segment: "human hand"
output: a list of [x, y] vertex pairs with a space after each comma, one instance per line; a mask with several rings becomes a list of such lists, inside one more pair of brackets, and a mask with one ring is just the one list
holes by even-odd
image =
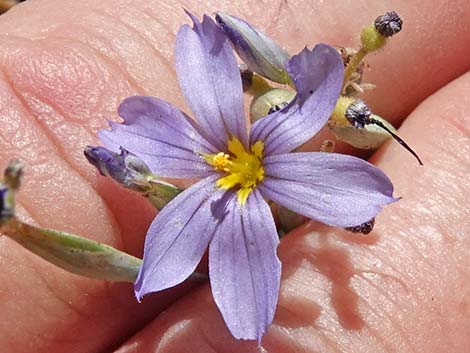
[[[373, 69], [367, 78], [379, 86], [366, 100], [376, 112], [398, 125], [407, 118], [399, 133], [418, 151], [426, 166], [421, 167], [397, 145], [390, 142], [371, 159], [389, 175], [403, 199], [380, 213], [375, 231], [365, 237], [311, 223], [285, 237], [278, 251], [284, 267], [279, 304], [275, 321], [260, 345], [231, 339], [205, 285], [197, 289], [188, 283], [171, 290], [149, 296], [139, 305], [134, 300], [131, 286], [94, 281], [71, 275], [33, 256], [4, 237], [0, 239], [2, 313], [0, 343], [1, 351], [76, 352], [110, 351], [122, 344], [121, 352], [203, 352], [298, 351], [441, 351], [464, 352], [469, 345], [468, 294], [469, 223], [465, 198], [468, 194], [468, 112], [470, 77], [464, 73], [470, 66], [468, 42], [470, 35], [464, 31], [470, 6], [462, 1], [449, 5], [398, 3], [393, 6], [361, 1], [349, 9], [343, 2], [333, 3], [281, 2], [278, 7], [250, 2], [239, 5], [184, 3], [184, 7], [198, 15], [219, 10], [243, 17], [272, 36], [292, 53], [318, 42], [356, 46], [359, 30], [384, 11], [395, 10], [405, 19], [404, 29], [383, 51], [368, 59]], [[97, 143], [96, 131], [106, 126], [106, 118], [116, 118], [116, 107], [123, 98], [136, 93], [161, 97], [180, 107], [184, 105], [173, 70], [172, 55], [174, 36], [178, 27], [188, 21], [180, 5], [143, 1], [47, 1], [27, 2], [0, 18], [2, 33], [2, 75], [0, 97], [2, 135], [0, 155], [4, 164], [13, 157], [21, 158], [28, 168], [19, 201], [22, 216], [43, 226], [88, 236], [140, 255], [146, 228], [155, 213], [144, 201], [96, 174], [81, 155], [84, 146]], [[131, 335], [157, 317], [135, 336]], [[437, 95], [425, 98], [439, 88]]]

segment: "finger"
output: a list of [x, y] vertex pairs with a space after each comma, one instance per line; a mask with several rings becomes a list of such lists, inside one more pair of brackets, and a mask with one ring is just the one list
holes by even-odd
[[[109, 15], [71, 1], [67, 3], [45, 1], [24, 4], [1, 19], [0, 28], [10, 35], [2, 37], [1, 52], [2, 78], [0, 84], [1, 131], [0, 138], [2, 166], [11, 158], [21, 158], [26, 164], [26, 174], [19, 200], [31, 220], [43, 226], [69, 231], [85, 236], [140, 254], [145, 231], [155, 212], [141, 199], [122, 190], [98, 177], [82, 156], [83, 146], [98, 143], [94, 133], [106, 124], [105, 118], [114, 117], [117, 103], [126, 96], [145, 91], [142, 87], [148, 83], [138, 82], [136, 76], [151, 71], [156, 62], [163, 61], [149, 39], [142, 38], [141, 31], [134, 30], [116, 17], [118, 12]], [[2, 301], [0, 305], [3, 319], [1, 324], [0, 347], [5, 351], [17, 352], [30, 350], [51, 352], [58, 351], [98, 351], [115, 345], [186, 290], [188, 286], [176, 289], [146, 300], [140, 306], [135, 300], [131, 284], [112, 284], [84, 279], [64, 272], [30, 254], [6, 238], [0, 238], [2, 298], [15, 298]], [[132, 6], [120, 8], [129, 21], [138, 17], [139, 11], [131, 16]], [[148, 61], [144, 70], [134, 59], [136, 51]], [[140, 72], [128, 73], [124, 65], [139, 66]], [[107, 6], [113, 10], [117, 2], [108, 2]], [[112, 38], [124, 38], [122, 43], [114, 43]], [[168, 70], [163, 68], [158, 76], [164, 77]], [[166, 49], [170, 44], [162, 40]], [[154, 78], [149, 73], [148, 82]], [[99, 29], [94, 32], [88, 28]]]
[[467, 73], [444, 88], [424, 102], [406, 121], [400, 131], [405, 137], [420, 136], [416, 146], [422, 151], [425, 167], [404, 165], [397, 155], [397, 147], [391, 143], [373, 157], [379, 166], [391, 177], [402, 200], [386, 208], [378, 218], [376, 229], [367, 236], [356, 235], [311, 223], [286, 236], [281, 243], [279, 253], [283, 266], [282, 286], [275, 321], [260, 345], [238, 341], [231, 338], [213, 301], [208, 286], [183, 299], [122, 347], [119, 352], [145, 352], [157, 350], [161, 352], [275, 352], [298, 351], [343, 352], [441, 352], [445, 351], [464, 352], [470, 344], [468, 311], [470, 262], [470, 225], [467, 201], [470, 196], [470, 187], [467, 176], [470, 165], [470, 120], [467, 109], [470, 103], [470, 74]]

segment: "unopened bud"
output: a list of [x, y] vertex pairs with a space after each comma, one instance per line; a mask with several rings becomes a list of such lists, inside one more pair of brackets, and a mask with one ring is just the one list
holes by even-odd
[[140, 192], [159, 210], [160, 210], [182, 191], [170, 183], [161, 180], [151, 173], [144, 161], [134, 154], [121, 147], [121, 153], [119, 154], [100, 146], [86, 146], [84, 153], [89, 162], [95, 166], [102, 175], [110, 177], [122, 185], [129, 189]]
[[397, 13], [393, 11], [385, 13], [384, 15], [375, 18], [374, 25], [376, 29], [382, 36], [386, 37], [390, 37], [401, 31], [403, 22]]
[[256, 29], [242, 19], [219, 12], [214, 16], [219, 26], [231, 42], [234, 49], [242, 60], [247, 65], [248, 69], [276, 82], [285, 84], [291, 82], [290, 77], [285, 68], [285, 65], [290, 58], [289, 54], [275, 43], [272, 39]]
[[119, 154], [100, 146], [87, 146], [84, 151], [87, 160], [97, 168], [101, 175], [110, 177], [119, 183], [131, 189], [138, 191], [146, 191], [149, 187], [149, 181], [153, 176], [146, 164], [137, 156], [121, 147], [121, 153]]

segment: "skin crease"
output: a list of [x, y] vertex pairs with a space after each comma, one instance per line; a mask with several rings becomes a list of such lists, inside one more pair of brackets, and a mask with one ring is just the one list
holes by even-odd
[[399, 133], [417, 150], [426, 165], [422, 168], [396, 143], [388, 143], [371, 159], [389, 175], [402, 199], [379, 214], [375, 231], [366, 236], [354, 235], [311, 222], [288, 235], [281, 243], [279, 252], [284, 268], [277, 318], [260, 345], [231, 339], [205, 285], [196, 289], [188, 283], [165, 292], [148, 296], [141, 305], [134, 301], [131, 285], [100, 282], [73, 276], [35, 257], [5, 237], [0, 237], [0, 313], [0, 351], [5, 352], [110, 352], [121, 345], [120, 352], [465, 352], [469, 346], [470, 287], [468, 283], [470, 254], [468, 201], [469, 135], [470, 74], [464, 74], [470, 67], [469, 31], [466, 21], [470, 15], [470, 5], [467, 1], [437, 2], [315, 1], [281, 1], [275, 6], [255, 1], [232, 3], [183, 2], [179, 5], [147, 0], [119, 1], [28, 0], [0, 18], [0, 147], [2, 165], [15, 156], [26, 162], [26, 174], [19, 200], [21, 217], [46, 227], [70, 231], [111, 244], [140, 256], [146, 229], [155, 213], [145, 201], [97, 175], [82, 155], [83, 146], [97, 143], [95, 132], [106, 125], [106, 118], [117, 119], [116, 107], [124, 97], [134, 94], [154, 95], [185, 108], [172, 65], [174, 35], [181, 24], [189, 22], [182, 7], [199, 15], [219, 10], [242, 16], [286, 46], [291, 53], [318, 42], [355, 46], [360, 28], [387, 10], [396, 10], [405, 20], [404, 30], [381, 52], [369, 59], [373, 69], [367, 78], [379, 86], [366, 100], [377, 112], [397, 125], [404, 121]]

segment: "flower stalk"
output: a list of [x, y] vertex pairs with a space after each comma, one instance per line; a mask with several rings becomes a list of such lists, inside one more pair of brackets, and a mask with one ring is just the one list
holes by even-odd
[[363, 49], [365, 48], [360, 48], [352, 57], [348, 64], [347, 65], [344, 72], [343, 89], [344, 90], [348, 84], [350, 79], [354, 72], [356, 72], [360, 65], [364, 59], [368, 52]]
[[[0, 232], [25, 248], [49, 262], [69, 272], [90, 278], [111, 281], [128, 282], [132, 283], [136, 280], [138, 272], [142, 264], [142, 260], [105, 244], [69, 233], [35, 226], [24, 223], [15, 216], [15, 194], [20, 185], [23, 165], [18, 161], [12, 161], [7, 167], [4, 174], [4, 181], [0, 185], [1, 207]], [[207, 279], [206, 275], [195, 273], [190, 278], [198, 281]]]
[[401, 30], [403, 22], [399, 16], [393, 11], [380, 16], [375, 19], [373, 24], [363, 29], [361, 33], [361, 47], [350, 60], [345, 69], [343, 84], [343, 91], [349, 83], [351, 77], [358, 69], [367, 54], [378, 50], [386, 44], [388, 38], [396, 34]]

